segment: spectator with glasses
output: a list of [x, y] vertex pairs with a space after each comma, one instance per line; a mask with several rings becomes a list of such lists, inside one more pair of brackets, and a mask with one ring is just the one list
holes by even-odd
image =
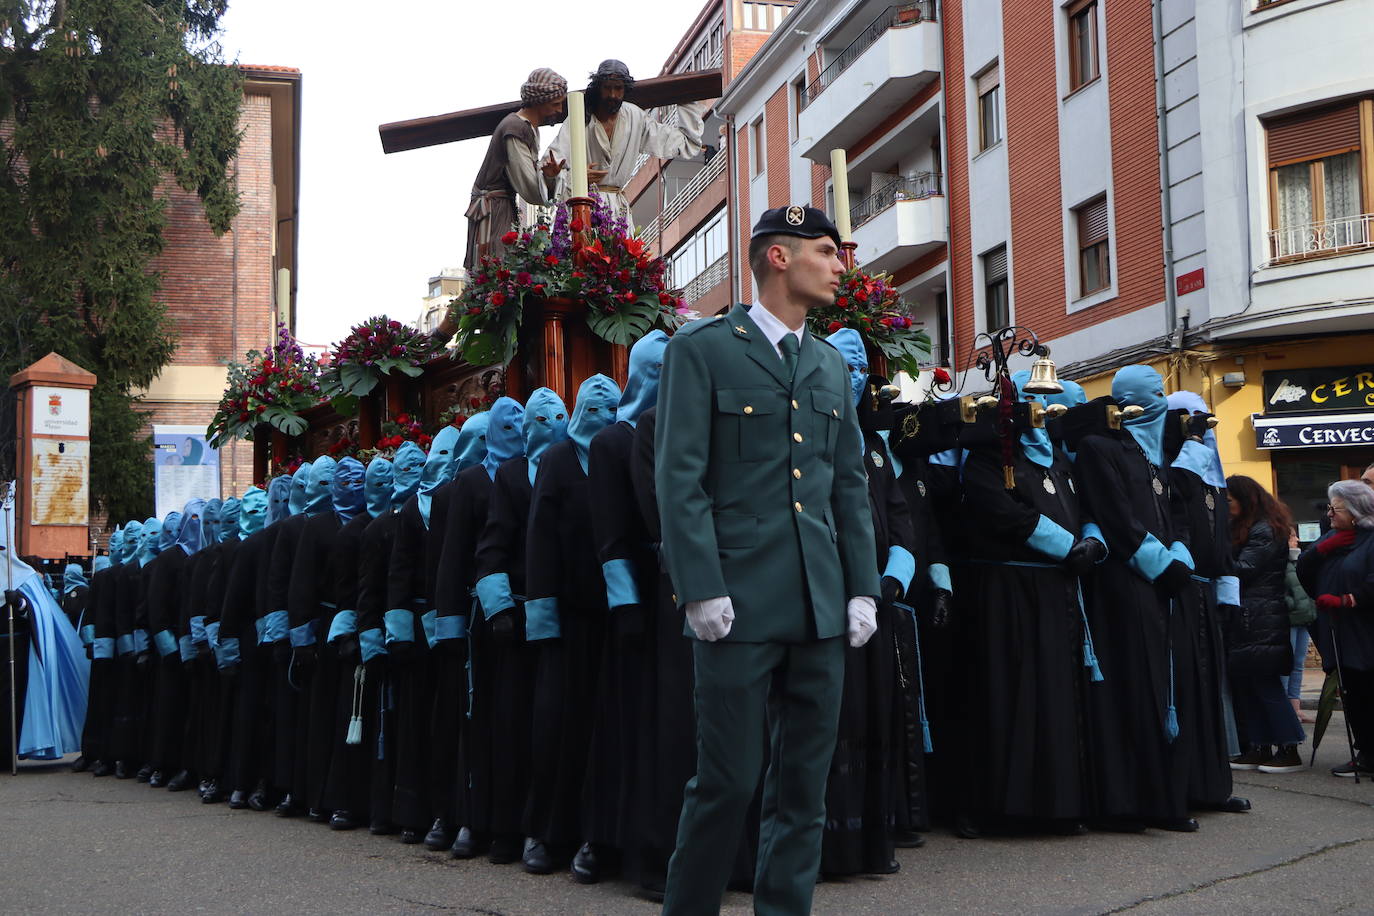
[[1334, 776], [1374, 775], [1374, 661], [1374, 488], [1359, 480], [1346, 480], [1333, 483], [1328, 489], [1327, 513], [1332, 529], [1303, 553], [1298, 562], [1298, 575], [1306, 591], [1315, 597], [1318, 613], [1314, 633], [1326, 672], [1332, 671], [1339, 656], [1344, 711], [1352, 732], [1357, 753], [1349, 763], [1332, 769]]

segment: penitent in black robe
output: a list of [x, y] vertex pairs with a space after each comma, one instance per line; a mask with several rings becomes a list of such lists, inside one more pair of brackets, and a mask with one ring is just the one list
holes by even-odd
[[[202, 777], [213, 780], [220, 789], [231, 788], [219, 782], [225, 775], [234, 714], [234, 702], [237, 691], [235, 681], [221, 675], [218, 670], [216, 656], [212, 654], [204, 659], [205, 701], [197, 766]], [[210, 548], [211, 569], [205, 592], [204, 611], [208, 645], [212, 650], [218, 647], [224, 600], [242, 541], [237, 535]], [[209, 638], [209, 632], [214, 632], [214, 639]]]
[[[365, 720], [363, 743], [370, 760], [369, 798], [370, 820], [374, 826], [393, 825], [393, 796], [396, 779], [396, 708], [391, 667], [394, 661], [384, 652], [365, 663], [368, 699], [372, 699], [374, 688], [376, 706], [370, 720]], [[385, 632], [385, 617], [390, 560], [399, 522], [400, 506], [394, 506], [367, 525], [363, 532], [359, 556], [358, 591], [358, 633]]]
[[114, 643], [115, 635], [114, 611], [117, 575], [122, 566], [111, 566], [97, 572], [92, 576], [85, 625], [93, 627], [92, 661], [88, 693], [87, 716], [83, 727], [82, 754], [93, 764], [98, 761], [112, 763], [114, 758], [110, 754], [110, 730], [116, 684], [115, 677]]
[[1169, 720], [1172, 692], [1170, 669], [1170, 595], [1128, 565], [1149, 534], [1166, 547], [1173, 542], [1166, 473], [1152, 466], [1128, 432], [1115, 435], [1093, 434], [1080, 441], [1074, 468], [1086, 513], [1098, 524], [1106, 538], [1109, 556], [1085, 582], [1088, 617], [1104, 681], [1089, 692], [1088, 723], [1096, 816], [1107, 818], [1176, 819], [1186, 817], [1185, 788], [1172, 774]]
[[234, 551], [221, 607], [219, 637], [221, 646], [232, 645], [225, 640], [236, 640], [239, 661], [226, 660], [221, 666], [221, 676], [230, 680], [229, 698], [224, 712], [229, 739], [221, 778], [231, 790], [251, 791], [268, 779], [270, 772], [270, 708], [267, 701], [267, 690], [270, 674], [270, 648], [259, 644], [256, 622], [264, 614], [266, 569], [276, 535], [277, 524], [272, 524], [252, 534]]

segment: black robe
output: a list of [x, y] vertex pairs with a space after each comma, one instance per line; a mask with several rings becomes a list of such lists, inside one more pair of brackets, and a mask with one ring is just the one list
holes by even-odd
[[1115, 435], [1093, 434], [1080, 441], [1074, 468], [1086, 513], [1102, 528], [1110, 555], [1085, 582], [1088, 617], [1104, 681], [1090, 690], [1087, 720], [1097, 816], [1175, 820], [1186, 816], [1186, 787], [1173, 777], [1168, 726], [1172, 693], [1170, 670], [1170, 595], [1127, 565], [1150, 534], [1166, 547], [1173, 542], [1166, 472], [1152, 467], [1128, 431]]
[[[365, 678], [369, 700], [375, 699], [376, 706], [370, 725], [376, 731], [364, 734], [363, 746], [370, 759], [369, 798], [368, 810], [372, 824], [390, 825], [394, 822], [393, 795], [396, 782], [396, 704], [392, 667], [398, 663], [384, 651], [365, 663]], [[395, 506], [366, 525], [362, 535], [358, 569], [358, 632], [361, 636], [370, 632], [385, 633], [385, 619], [388, 575], [401, 506]], [[418, 823], [407, 825], [418, 829], [424, 826]], [[365, 719], [365, 733], [369, 724]]]
[[[213, 652], [203, 659], [205, 701], [198, 767], [201, 776], [218, 782], [224, 775], [232, 728], [236, 687], [233, 681], [219, 674], [216, 657]], [[211, 548], [211, 569], [205, 592], [204, 612], [207, 631], [207, 649], [217, 648], [221, 628], [224, 597], [229, 589], [230, 579], [242, 540], [236, 535]], [[212, 641], [209, 637], [210, 631], [215, 634]]]
[[110, 731], [116, 682], [113, 649], [116, 634], [114, 613], [118, 571], [123, 567], [112, 565], [92, 575], [85, 625], [93, 627], [92, 657], [88, 690], [88, 702], [82, 737], [82, 754], [93, 763], [97, 761], [113, 762], [110, 752]]
[[238, 640], [239, 662], [225, 665], [230, 680], [225, 727], [229, 734], [228, 748], [224, 758], [222, 779], [233, 790], [249, 791], [269, 779], [271, 767], [271, 722], [267, 691], [270, 675], [270, 648], [259, 644], [257, 621], [266, 614], [266, 571], [278, 530], [274, 523], [249, 536], [234, 552], [221, 607], [219, 637], [221, 644], [230, 639]]
[[[604, 783], [597, 772], [588, 780], [588, 765], [593, 746], [593, 730], [600, 702], [597, 691], [608, 612], [605, 585], [591, 527], [590, 486], [571, 440], [554, 444], [542, 456], [532, 496], [527, 534], [526, 589], [529, 599], [556, 598], [559, 638], [540, 641], [534, 695], [533, 771], [526, 813], [527, 834], [559, 849], [588, 840], [601, 841], [615, 822], [615, 807], [598, 791]], [[617, 762], [598, 753], [598, 762], [611, 769]]]
[[[286, 614], [288, 632], [270, 642], [270, 677], [268, 699], [271, 709], [273, 751], [270, 783], [279, 793], [288, 794], [298, 782], [297, 761], [304, 753], [304, 729], [299, 727], [306, 717], [309, 697], [308, 688], [301, 688], [301, 683], [309, 683], [309, 673], [295, 664], [289, 634], [288, 597], [300, 542], [310, 515], [299, 513], [282, 520], [272, 527], [278, 531], [267, 566], [265, 614]], [[293, 802], [299, 806], [305, 800], [293, 797]]]
[[146, 698], [150, 682], [150, 647], [143, 644], [148, 638], [146, 627], [140, 617], [140, 604], [144, 587], [142, 568], [136, 558], [120, 567], [115, 581], [116, 687], [110, 735], [110, 755], [136, 770], [145, 761], [144, 734], [144, 719]]

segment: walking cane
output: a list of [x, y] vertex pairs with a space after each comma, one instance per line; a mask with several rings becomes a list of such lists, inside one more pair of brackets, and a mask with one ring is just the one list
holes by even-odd
[[1342, 669], [1339, 648], [1339, 639], [1336, 614], [1331, 614], [1330, 618], [1331, 622], [1333, 655], [1337, 677], [1337, 687], [1342, 706], [1342, 715], [1351, 754], [1351, 758], [1355, 783], [1359, 784], [1359, 764], [1353, 739], [1353, 733], [1349, 722], [1344, 691]]
[[[8, 632], [10, 719], [11, 776], [17, 776], [17, 709], [15, 659], [16, 655], [14, 621], [15, 607], [6, 599], [6, 607], [8, 622]], [[14, 480], [7, 484], [3, 502], [3, 509], [6, 545], [0, 546], [0, 550], [9, 550], [12, 546], [13, 529], [10, 522], [14, 496]], [[4, 558], [6, 573], [6, 593], [12, 592], [12, 568], [10, 557]]]

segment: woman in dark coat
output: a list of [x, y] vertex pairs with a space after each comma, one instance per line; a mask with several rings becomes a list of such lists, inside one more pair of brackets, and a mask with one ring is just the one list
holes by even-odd
[[1227, 480], [1235, 574], [1240, 580], [1240, 613], [1227, 627], [1228, 669], [1242, 754], [1231, 762], [1232, 769], [1281, 773], [1297, 771], [1302, 765], [1296, 746], [1306, 737], [1279, 679], [1292, 667], [1286, 594], [1287, 545], [1292, 525], [1288, 510], [1250, 477], [1231, 476]]
[[1339, 481], [1328, 488], [1331, 531], [1306, 550], [1298, 560], [1297, 570], [1302, 586], [1315, 597], [1319, 615], [1313, 631], [1327, 673], [1334, 669], [1338, 650], [1344, 709], [1358, 752], [1352, 762], [1331, 770], [1336, 776], [1374, 775], [1374, 661], [1374, 489], [1359, 481]]

